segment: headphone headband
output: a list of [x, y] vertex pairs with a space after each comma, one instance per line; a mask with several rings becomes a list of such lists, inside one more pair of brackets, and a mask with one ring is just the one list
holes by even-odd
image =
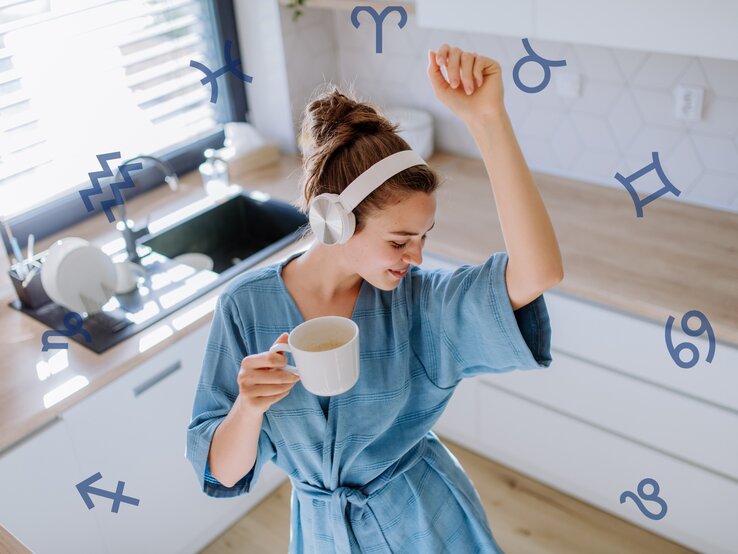
[[427, 165], [424, 159], [413, 150], [405, 150], [393, 154], [377, 162], [357, 177], [339, 196], [340, 202], [349, 213], [365, 198], [388, 179], [404, 170], [417, 165]]

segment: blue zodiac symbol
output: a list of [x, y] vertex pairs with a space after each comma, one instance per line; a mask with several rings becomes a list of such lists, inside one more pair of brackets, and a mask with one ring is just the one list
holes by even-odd
[[[668, 192], [672, 192], [677, 198], [681, 193], [667, 178], [660, 163], [659, 157], [657, 152], [652, 152], [652, 162], [636, 172], [624, 178], [619, 172], [614, 176], [628, 191], [635, 205], [637, 217], [643, 217], [643, 206], [649, 203]], [[664, 185], [664, 187], [649, 195], [643, 199], [639, 199], [637, 193], [630, 182], [642, 176], [651, 170], [655, 170]]]
[[[667, 505], [665, 501], [658, 496], [660, 488], [655, 479], [649, 478], [644, 478], [638, 485], [638, 497], [631, 491], [624, 491], [619, 498], [622, 505], [629, 497], [633, 500], [643, 514], [647, 517], [653, 520], [660, 520], [667, 514]], [[640, 498], [655, 502], [661, 506], [661, 511], [655, 514], [648, 511]], [[650, 485], [653, 489], [652, 493], [648, 494], [645, 493], [645, 485]]]
[[[706, 361], [711, 364], [715, 350], [715, 337], [714, 332], [709, 322], [704, 314], [697, 310], [692, 310], [685, 313], [681, 320], [681, 329], [688, 335], [697, 337], [706, 331], [708, 335], [709, 345]], [[675, 317], [669, 316], [666, 323], [665, 330], [665, 336], [667, 348], [672, 358], [679, 367], [686, 369], [693, 367], [698, 361], [699, 355], [697, 347], [693, 344], [689, 342], [684, 342], [674, 347], [671, 338], [671, 331]], [[694, 330], [690, 329], [688, 325], [688, 320], [692, 317], [697, 317], [701, 322], [700, 326]], [[680, 359], [680, 352], [685, 349], [689, 350], [692, 354], [691, 360], [684, 362]]]
[[[121, 153], [117, 151], [97, 155], [98, 162], [104, 170], [100, 171], [88, 173], [92, 186], [88, 189], [81, 190], [79, 193], [88, 212], [94, 211], [94, 206], [89, 198], [103, 193], [99, 180], [104, 177], [113, 177], [113, 172], [108, 164], [110, 160], [121, 158]], [[121, 174], [123, 180], [119, 182], [114, 182], [109, 185], [115, 198], [102, 201], [100, 205], [111, 223], [115, 218], [111, 207], [118, 205], [122, 205], [124, 200], [120, 192], [121, 189], [133, 188], [135, 184], [129, 174], [130, 171], [141, 169], [143, 167], [141, 163], [119, 165], [118, 170]]]
[[226, 64], [222, 67], [214, 72], [210, 70], [203, 64], [194, 60], [190, 60], [190, 66], [198, 69], [205, 73], [205, 77], [200, 82], [204, 85], [208, 83], [212, 83], [210, 103], [216, 103], [218, 95], [218, 88], [217, 79], [219, 76], [229, 72], [245, 82], [252, 83], [253, 77], [241, 72], [237, 68], [241, 63], [241, 59], [231, 60], [231, 54], [232, 40], [225, 40], [224, 53]]
[[[529, 54], [518, 60], [513, 69], [513, 79], [518, 88], [527, 93], [536, 93], [542, 91], [549, 83], [551, 76], [551, 72], [550, 67], [566, 66], [566, 60], [546, 60], [533, 51], [527, 38], [523, 38], [522, 41], [525, 49]], [[534, 62], [540, 64], [544, 72], [544, 77], [541, 83], [534, 87], [528, 87], [520, 81], [519, 73], [523, 65], [528, 62]]]
[[407, 11], [401, 6], [388, 6], [383, 9], [380, 15], [373, 6], [357, 6], [352, 10], [351, 17], [351, 21], [354, 27], [358, 29], [360, 25], [358, 18], [358, 14], [362, 11], [368, 12], [373, 18], [375, 22], [376, 41], [376, 53], [382, 53], [382, 32], [384, 20], [389, 13], [396, 10], [400, 15], [400, 20], [398, 25], [401, 29], [407, 24]]
[[64, 316], [63, 321], [66, 331], [62, 330], [50, 330], [43, 333], [42, 338], [42, 353], [51, 349], [68, 349], [68, 345], [66, 342], [62, 343], [49, 343], [48, 338], [54, 336], [60, 336], [69, 337], [78, 334], [82, 335], [86, 342], [91, 342], [92, 338], [89, 332], [82, 327], [83, 319], [80, 315], [75, 312], [69, 312]]
[[116, 492], [109, 491], [92, 486], [92, 484], [102, 478], [101, 472], [96, 473], [79, 483], [75, 485], [78, 491], [82, 497], [88, 509], [92, 509], [95, 505], [90, 497], [94, 495], [112, 499], [113, 500], [111, 512], [118, 513], [119, 509], [121, 503], [127, 503], [138, 507], [140, 501], [139, 499], [123, 495], [123, 489], [126, 482], [118, 481]]

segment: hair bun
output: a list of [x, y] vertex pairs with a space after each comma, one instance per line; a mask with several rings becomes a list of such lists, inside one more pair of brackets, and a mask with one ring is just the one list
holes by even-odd
[[305, 110], [305, 119], [303, 123], [303, 136], [312, 147], [311, 150], [327, 147], [333, 150], [338, 147], [343, 146], [358, 134], [371, 134], [390, 131], [396, 131], [397, 126], [392, 124], [373, 107], [366, 103], [358, 101], [340, 92], [338, 88], [334, 86], [331, 90], [317, 99], [309, 103]]

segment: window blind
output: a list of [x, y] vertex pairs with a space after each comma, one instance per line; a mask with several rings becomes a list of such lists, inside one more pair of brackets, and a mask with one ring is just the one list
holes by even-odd
[[90, 183], [86, 173], [100, 169], [95, 156], [100, 153], [121, 151], [121, 160], [140, 153], [163, 153], [219, 130], [216, 105], [210, 102], [210, 88], [199, 83], [204, 74], [188, 65], [194, 59], [216, 69], [222, 47], [216, 43], [215, 28], [205, 0], [0, 0], [0, 216], [12, 216]]

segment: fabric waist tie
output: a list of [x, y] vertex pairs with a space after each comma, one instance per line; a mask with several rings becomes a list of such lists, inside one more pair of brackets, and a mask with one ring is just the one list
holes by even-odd
[[[359, 508], [363, 508], [371, 498], [376, 496], [395, 478], [412, 468], [426, 453], [428, 443], [425, 437], [398, 461], [366, 485], [359, 488], [340, 486], [334, 490], [330, 490], [314, 485], [292, 479], [292, 484], [297, 492], [300, 501], [316, 499], [328, 502], [330, 523], [334, 541], [335, 551], [342, 554], [350, 554], [349, 528], [350, 522], [346, 509], [349, 503]], [[378, 537], [383, 535], [375, 518], [370, 518], [371, 524], [377, 528], [373, 530]]]

